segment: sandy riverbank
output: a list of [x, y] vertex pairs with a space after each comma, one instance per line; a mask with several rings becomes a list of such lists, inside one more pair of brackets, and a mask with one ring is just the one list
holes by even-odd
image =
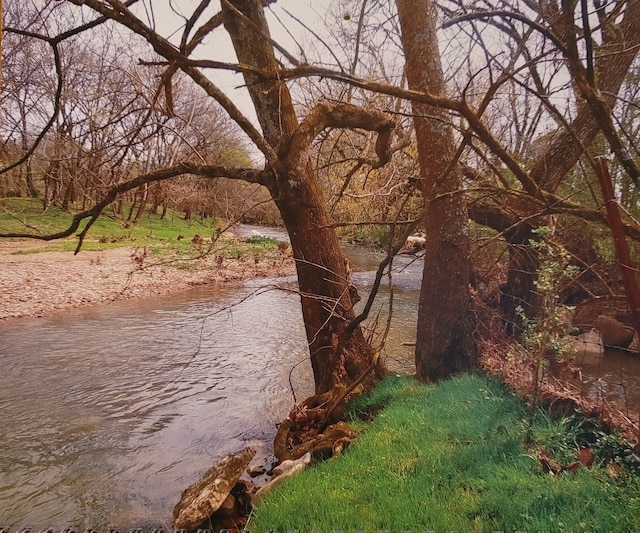
[[[82, 251], [76, 256], [73, 252], [47, 251], [52, 245], [36, 241], [0, 242], [0, 319], [25, 316], [39, 316], [66, 309], [92, 305], [133, 298], [139, 298], [184, 291], [197, 286], [263, 277], [276, 277], [294, 274], [294, 262], [287, 257], [266, 258], [256, 262], [252, 257], [241, 260], [223, 260], [214, 254], [201, 258], [159, 259], [146, 255], [143, 248], [124, 247], [100, 251]], [[24, 253], [35, 249], [40, 250], [36, 253]]]

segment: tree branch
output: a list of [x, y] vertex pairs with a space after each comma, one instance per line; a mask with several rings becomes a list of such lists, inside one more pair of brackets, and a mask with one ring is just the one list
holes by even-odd
[[225, 94], [199, 70], [188, 65], [188, 59], [168, 41], [146, 25], [131, 12], [127, 9], [126, 5], [118, 0], [108, 0], [114, 9], [110, 9], [98, 0], [67, 0], [73, 3], [86, 5], [98, 13], [121, 24], [148, 41], [159, 56], [164, 58], [170, 62], [176, 62], [184, 72], [206, 91], [208, 95], [215, 99], [225, 110], [234, 121], [238, 124], [269, 162], [275, 162], [277, 157], [273, 149], [251, 122]]
[[288, 160], [293, 161], [299, 159], [306, 151], [316, 137], [326, 128], [356, 128], [378, 132], [378, 137], [376, 144], [376, 154], [379, 160], [371, 162], [374, 169], [383, 166], [390, 160], [391, 153], [390, 146], [390, 136], [396, 124], [384, 112], [366, 109], [349, 104], [341, 104], [333, 105], [326, 103], [320, 103], [315, 106], [306, 116], [292, 138], [287, 156]]
[[465, 21], [492, 18], [496, 17], [501, 18], [515, 19], [529, 26], [544, 36], [550, 39], [557, 48], [564, 53], [565, 47], [564, 43], [552, 32], [547, 28], [532, 20], [524, 14], [516, 12], [504, 10], [481, 10], [451, 18], [441, 26], [445, 28]]
[[54, 97], [53, 108], [51, 116], [30, 147], [20, 159], [6, 167], [0, 169], [0, 175], [1, 175], [21, 165], [30, 158], [48, 132], [53, 126], [60, 111], [60, 104], [64, 83], [62, 63], [56, 40], [43, 37], [35, 34], [35, 37], [42, 39], [50, 44], [53, 52], [55, 69], [57, 77], [57, 84]]
[[233, 179], [240, 179], [252, 183], [265, 184], [271, 171], [210, 165], [200, 165], [189, 162], [184, 162], [177, 165], [160, 169], [120, 183], [110, 189], [104, 197], [91, 208], [76, 214], [68, 228], [56, 233], [50, 234], [16, 233], [0, 233], [0, 238], [22, 238], [35, 239], [47, 241], [65, 238], [70, 236], [77, 230], [84, 219], [90, 219], [86, 226], [79, 235], [80, 241], [75, 253], [79, 252], [84, 237], [89, 228], [97, 219], [105, 208], [116, 200], [117, 196], [145, 184], [167, 180], [185, 174], [190, 174], [210, 178], [223, 177]]

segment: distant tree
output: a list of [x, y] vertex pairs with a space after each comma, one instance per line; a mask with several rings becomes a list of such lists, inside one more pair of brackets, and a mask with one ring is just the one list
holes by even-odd
[[[2, 42], [2, 91], [0, 91], [0, 106], [3, 116], [0, 124], [2, 142], [9, 148], [8, 161], [24, 158], [23, 165], [14, 167], [10, 173], [4, 173], [4, 188], [6, 192], [16, 196], [34, 196], [36, 192], [33, 161], [27, 152], [32, 145], [36, 135], [33, 126], [40, 121], [45, 121], [49, 111], [51, 82], [55, 83], [55, 75], [48, 66], [47, 59], [49, 51], [46, 44], [32, 39], [25, 35], [9, 34]], [[25, 15], [17, 4], [9, 2], [4, 4], [3, 25], [12, 25]]]

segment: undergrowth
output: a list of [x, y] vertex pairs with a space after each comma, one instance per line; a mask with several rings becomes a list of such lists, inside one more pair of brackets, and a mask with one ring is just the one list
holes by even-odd
[[468, 374], [437, 385], [421, 385], [407, 377], [391, 376], [366, 398], [358, 400], [351, 408], [352, 417], [373, 419], [367, 429], [343, 456], [317, 465], [273, 490], [255, 510], [248, 527], [251, 531], [379, 531], [429, 530], [442, 531], [631, 531], [640, 529], [640, 483], [637, 476], [629, 470], [612, 472], [607, 468], [608, 460], [596, 460], [593, 465], [553, 475], [545, 471], [539, 457], [543, 447], [547, 454], [558, 453], [558, 463], [576, 459], [580, 435], [588, 433], [588, 425], [554, 420], [542, 414], [534, 420], [533, 444], [525, 446], [529, 423], [526, 405], [493, 379]]

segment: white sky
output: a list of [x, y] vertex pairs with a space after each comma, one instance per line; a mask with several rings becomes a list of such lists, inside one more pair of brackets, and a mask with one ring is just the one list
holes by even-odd
[[[294, 56], [300, 58], [300, 48], [294, 39], [302, 43], [310, 36], [308, 31], [291, 17], [291, 15], [320, 34], [326, 29], [324, 22], [326, 11], [333, 0], [278, 0], [266, 9], [266, 13], [272, 38], [287, 49]], [[235, 104], [257, 125], [257, 120], [247, 92], [242, 88], [243, 80], [241, 75], [221, 70], [208, 70], [207, 74], [216, 85], [231, 97]], [[198, 49], [194, 57], [213, 59], [220, 61], [236, 62], [232, 45], [224, 28], [219, 28], [212, 33]], [[166, 37], [177, 31], [175, 36], [179, 39], [184, 21], [170, 8], [168, 3], [153, 1], [154, 14], [157, 30]], [[181, 0], [173, 3], [182, 7], [184, 15], [190, 16], [194, 6], [198, 3], [193, 0]], [[201, 19], [203, 22], [220, 9], [219, 2], [212, 2], [212, 6]], [[139, 10], [139, 17], [146, 19]]]

